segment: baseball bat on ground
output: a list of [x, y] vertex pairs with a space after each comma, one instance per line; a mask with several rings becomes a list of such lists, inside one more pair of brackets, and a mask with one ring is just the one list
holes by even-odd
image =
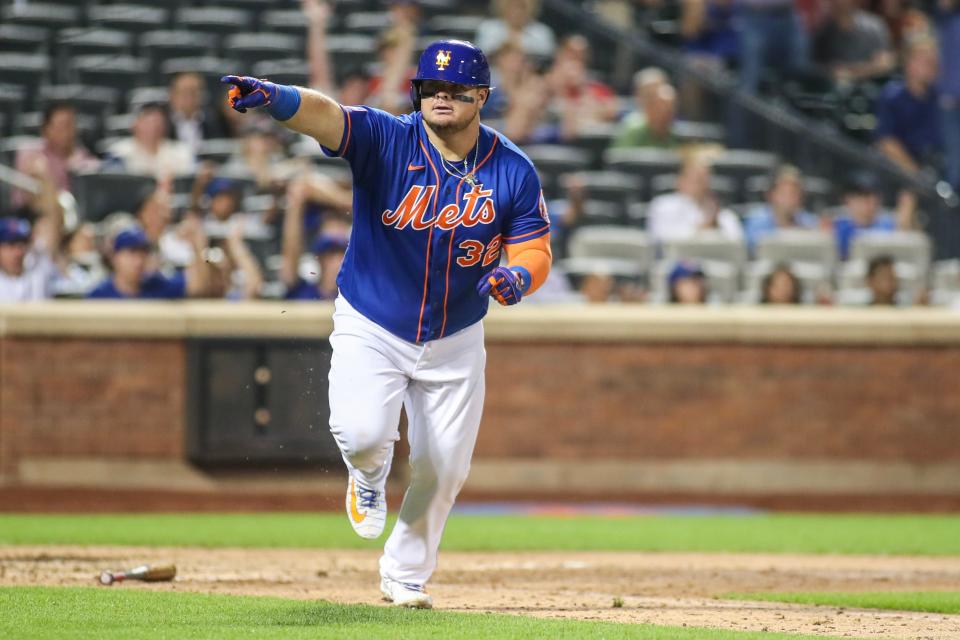
[[172, 580], [176, 575], [176, 567], [172, 565], [153, 566], [143, 565], [125, 572], [116, 572], [104, 571], [100, 576], [99, 580], [101, 584], [109, 586], [116, 582], [121, 582], [125, 580], [139, 580], [149, 582], [168, 581]]

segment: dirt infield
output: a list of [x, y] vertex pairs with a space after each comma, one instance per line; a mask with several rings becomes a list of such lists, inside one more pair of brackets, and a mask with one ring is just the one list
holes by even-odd
[[[960, 582], [960, 558], [648, 553], [483, 553], [449, 552], [441, 555], [441, 566], [429, 587], [438, 608], [462, 611], [481, 611], [532, 616], [761, 631], [782, 631], [834, 636], [936, 640], [960, 637], [960, 616], [899, 612], [883, 612], [723, 600], [722, 595], [730, 592], [822, 590], [862, 591], [955, 589]], [[377, 553], [365, 551], [337, 551], [43, 546], [0, 548], [0, 586], [27, 585], [93, 586], [100, 571], [128, 568], [143, 563], [176, 563], [179, 573], [174, 583], [129, 583], [107, 588], [118, 589], [136, 588], [329, 600], [342, 603], [379, 603], [376, 567]], [[613, 607], [615, 597], [623, 600], [623, 607]]]

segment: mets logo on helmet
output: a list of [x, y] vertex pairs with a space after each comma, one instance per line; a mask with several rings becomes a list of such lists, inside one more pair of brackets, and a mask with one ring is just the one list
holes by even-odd
[[436, 59], [436, 65], [438, 69], [442, 71], [450, 64], [451, 56], [451, 51], [440, 50], [437, 54]]

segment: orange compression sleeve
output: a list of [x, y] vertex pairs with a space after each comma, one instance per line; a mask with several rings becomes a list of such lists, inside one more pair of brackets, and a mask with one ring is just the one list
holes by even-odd
[[531, 276], [531, 283], [525, 294], [531, 294], [542, 285], [550, 271], [552, 260], [552, 254], [550, 246], [550, 234], [530, 240], [513, 244], [505, 244], [508, 261], [508, 268], [515, 267], [522, 267], [528, 271]]

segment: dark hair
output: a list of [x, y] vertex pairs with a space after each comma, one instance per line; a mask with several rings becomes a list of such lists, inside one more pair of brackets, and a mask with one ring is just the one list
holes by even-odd
[[53, 117], [58, 111], [67, 110], [73, 112], [77, 111], [74, 105], [67, 101], [59, 100], [57, 101], [53, 101], [47, 104], [42, 113], [42, 117], [41, 128], [45, 128], [49, 124]]
[[872, 278], [878, 270], [884, 267], [888, 267], [892, 268], [895, 267], [895, 260], [891, 255], [885, 254], [874, 256], [868, 263], [867, 278]]
[[774, 278], [778, 273], [782, 273], [786, 275], [790, 278], [793, 288], [793, 295], [789, 303], [796, 304], [800, 304], [802, 297], [802, 284], [786, 263], [780, 263], [768, 274], [764, 277], [762, 282], [761, 299], [761, 304], [770, 304], [769, 290]]

